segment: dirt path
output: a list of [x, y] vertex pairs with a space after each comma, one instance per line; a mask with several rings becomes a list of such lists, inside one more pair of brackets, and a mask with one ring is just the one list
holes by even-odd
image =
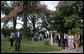
[[[44, 52], [39, 52], [42, 53], [83, 53], [83, 47], [80, 47], [78, 51], [74, 50], [76, 49], [69, 50], [68, 48], [64, 49], [61, 49], [61, 51], [56, 51]], [[58, 44], [53, 44], [56, 45]]]
[[81, 46], [77, 52], [75, 49], [70, 50], [68, 49], [64, 49], [60, 51], [56, 51], [46, 52], [44, 53], [83, 53], [83, 46], [82, 48]]

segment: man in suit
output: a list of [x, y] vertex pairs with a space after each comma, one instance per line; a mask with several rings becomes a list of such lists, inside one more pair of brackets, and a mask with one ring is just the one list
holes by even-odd
[[47, 39], [46, 38], [45, 32], [41, 33], [43, 34], [43, 39]]
[[64, 33], [64, 35], [62, 37], [63, 42], [62, 43], [62, 48], [65, 49], [65, 46], [66, 42], [65, 44], [66, 38], [66, 33]]
[[61, 35], [61, 49], [65, 48], [64, 47], [64, 35]]
[[52, 35], [53, 39], [55, 35], [54, 34], [51, 30], [49, 33], [49, 39], [51, 37], [51, 33]]
[[64, 35], [66, 36], [65, 41], [65, 48], [69, 47], [68, 46], [68, 34]]
[[61, 36], [58, 32], [58, 35], [56, 37], [58, 43], [58, 47], [61, 47]]
[[15, 36], [16, 37], [15, 46], [15, 51], [19, 51], [20, 50], [20, 46], [22, 38], [22, 35], [20, 31], [18, 29]]

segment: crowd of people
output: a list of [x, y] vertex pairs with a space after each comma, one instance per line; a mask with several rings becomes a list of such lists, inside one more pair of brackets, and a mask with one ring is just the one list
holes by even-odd
[[53, 45], [53, 43], [57, 42], [59, 48], [60, 47], [62, 49], [69, 48], [70, 49], [74, 49], [78, 50], [79, 46], [80, 48], [81, 42], [81, 36], [79, 32], [77, 33], [79, 34], [68, 34], [64, 33], [63, 35], [60, 35], [60, 33], [54, 34], [56, 33], [51, 31], [47, 31], [44, 33], [39, 35], [39, 40], [42, 40], [46, 38], [50, 38], [50, 44]]
[[63, 49], [67, 48], [72, 49], [74, 49], [74, 47], [77, 51], [80, 45], [80, 38], [81, 40], [80, 36], [81, 38], [80, 34], [77, 35], [76, 33], [75, 35], [69, 34], [69, 35], [65, 33], [63, 34], [65, 35], [60, 35], [58, 32], [57, 39], [56, 39], [58, 43], [58, 46], [62, 48]]
[[[50, 31], [45, 31], [44, 33], [40, 33], [39, 36], [38, 40], [41, 40], [49, 38], [50, 40], [50, 44], [53, 45], [53, 43], [57, 43], [58, 44], [58, 48], [59, 47], [62, 49], [69, 48], [70, 49], [74, 49], [74, 47], [77, 51], [78, 49], [81, 45], [81, 36], [79, 32], [77, 33], [79, 34], [76, 34], [72, 35], [74, 34], [69, 34], [69, 35], [65, 33], [63, 35], [59, 35], [61, 34], [56, 32]], [[18, 29], [16, 33], [12, 32], [14, 31], [11, 32], [10, 41], [10, 45], [13, 46], [14, 39], [16, 39], [15, 42], [15, 50], [18, 51], [19, 51], [20, 47], [21, 39], [22, 39], [22, 35], [20, 31]], [[33, 39], [34, 34], [33, 31], [31, 37], [34, 42], [34, 37]]]

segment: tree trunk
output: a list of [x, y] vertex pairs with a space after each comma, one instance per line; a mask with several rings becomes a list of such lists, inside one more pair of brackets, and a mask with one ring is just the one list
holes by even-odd
[[33, 25], [33, 34], [34, 32], [33, 36], [34, 38], [35, 30], [36, 30], [35, 27], [35, 22]]
[[23, 16], [23, 23], [24, 21], [23, 30], [23, 35], [26, 40], [27, 36], [27, 8], [28, 4], [27, 6], [27, 1], [23, 1], [23, 13], [24, 11]]
[[13, 20], [13, 27], [15, 33], [16, 30], [16, 17], [14, 17]]
[[33, 22], [33, 32], [35, 32], [35, 19]]
[[[35, 26], [35, 20], [37, 19], [33, 18], [36, 16], [33, 16], [32, 19], [33, 29], [33, 33], [35, 34], [36, 31]], [[33, 38], [34, 36], [33, 34]]]

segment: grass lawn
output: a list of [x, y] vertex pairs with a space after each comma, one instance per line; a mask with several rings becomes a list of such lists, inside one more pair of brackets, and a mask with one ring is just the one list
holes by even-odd
[[[21, 43], [20, 49], [20, 53], [25, 53], [38, 52], [43, 52], [52, 51], [56, 51], [60, 50], [60, 48], [56, 46], [46, 45], [41, 41], [39, 41], [35, 42], [26, 40], [22, 40]], [[15, 43], [14, 41], [14, 46], [10, 46], [10, 43], [8, 39], [6, 37], [5, 39], [1, 39], [1, 53], [17, 53], [15, 50]]]

